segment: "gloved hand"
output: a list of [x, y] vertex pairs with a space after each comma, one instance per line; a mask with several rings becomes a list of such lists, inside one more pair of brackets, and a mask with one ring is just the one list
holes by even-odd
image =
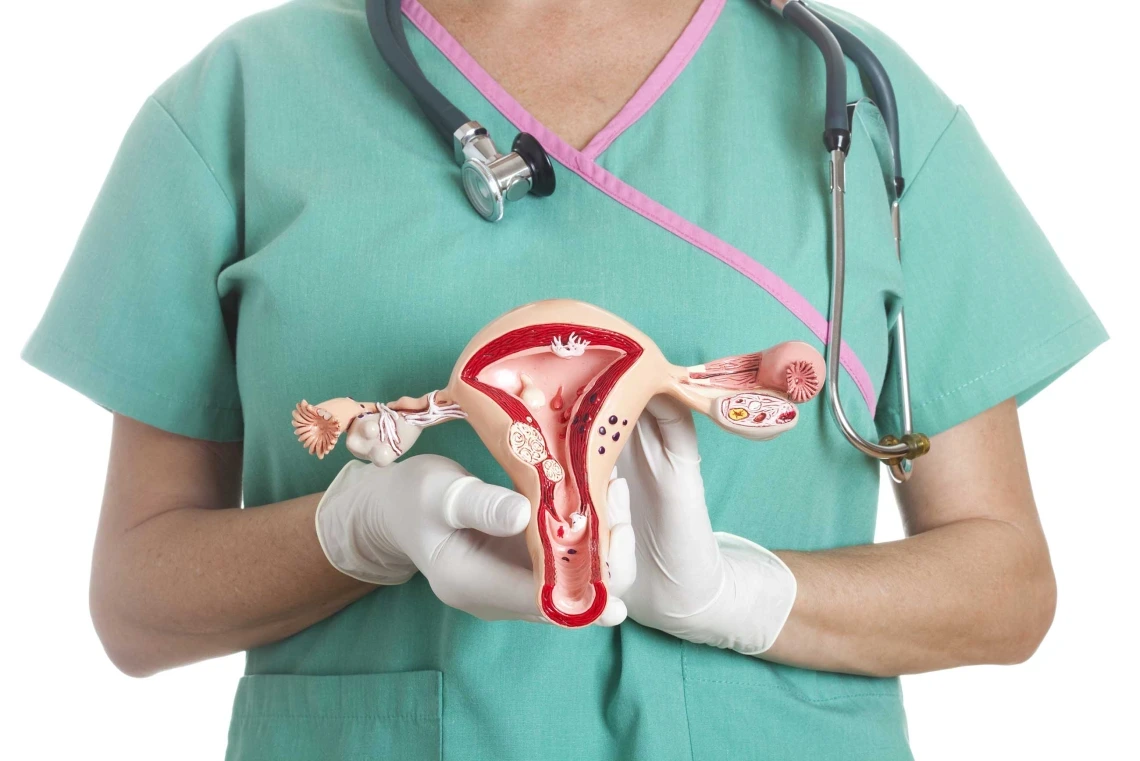
[[636, 579], [623, 597], [630, 619], [685, 640], [757, 655], [767, 650], [779, 634], [791, 610], [796, 594], [796, 580], [788, 568], [775, 554], [744, 538], [712, 530], [706, 505], [694, 424], [690, 410], [666, 396], [657, 396], [648, 404], [619, 459], [609, 493], [610, 505], [630, 502], [636, 545]]
[[[528, 499], [511, 490], [482, 482], [453, 461], [436, 455], [419, 455], [386, 467], [356, 460], [346, 464], [323, 495], [316, 512], [316, 528], [321, 547], [332, 565], [345, 574], [372, 584], [395, 585], [408, 581], [419, 569], [442, 602], [486, 620], [517, 619], [538, 622], [545, 621], [537, 607], [531, 563], [523, 534], [531, 517]], [[611, 528], [611, 568], [620, 585], [612, 589], [607, 606], [597, 623], [604, 626], [618, 625], [627, 615], [620, 597], [632, 576], [633, 542], [628, 511], [622, 516], [621, 506]]]

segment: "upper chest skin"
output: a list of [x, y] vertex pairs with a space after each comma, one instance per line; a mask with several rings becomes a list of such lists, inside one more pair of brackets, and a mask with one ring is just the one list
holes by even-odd
[[580, 149], [625, 105], [678, 38], [700, 4], [699, 0], [580, 0], [576, 2], [521, 2], [517, 0], [494, 0], [474, 3], [469, 0], [428, 0], [422, 3], [489, 73], [529, 112], [573, 147]]

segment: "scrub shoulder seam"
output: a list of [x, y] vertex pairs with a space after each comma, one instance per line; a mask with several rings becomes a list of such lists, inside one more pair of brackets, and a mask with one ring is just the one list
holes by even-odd
[[234, 215], [236, 221], [239, 214], [237, 204], [223, 186], [214, 170], [190, 137], [184, 128], [171, 112], [154, 94], [147, 99], [154, 103], [171, 122], [205, 168], [214, 182], [216, 187], [223, 196]]
[[944, 128], [940, 132], [921, 162], [918, 169], [915, 173], [906, 183], [903, 194], [899, 198], [900, 203], [904, 200], [923, 175], [925, 168], [938, 149], [946, 135], [957, 122], [960, 116], [966, 112], [961, 105], [956, 105], [954, 112]]

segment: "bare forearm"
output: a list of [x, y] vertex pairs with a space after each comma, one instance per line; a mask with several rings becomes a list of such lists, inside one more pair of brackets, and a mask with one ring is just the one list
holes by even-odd
[[232, 653], [288, 637], [337, 611], [374, 588], [340, 573], [327, 562], [314, 532], [314, 514], [320, 495], [316, 494], [276, 504], [247, 509], [206, 509], [189, 507], [162, 512], [129, 529], [99, 537], [92, 573], [92, 612], [98, 632], [113, 661], [128, 674], [141, 675], [211, 657]]
[[764, 658], [815, 669], [884, 676], [914, 673], [971, 664], [1021, 662], [1030, 656], [1040, 642], [1052, 621], [1056, 587], [1043, 541], [1030, 530], [999, 520], [967, 519], [941, 526], [901, 541], [811, 553], [779, 552], [798, 580], [797, 599], [783, 632]]

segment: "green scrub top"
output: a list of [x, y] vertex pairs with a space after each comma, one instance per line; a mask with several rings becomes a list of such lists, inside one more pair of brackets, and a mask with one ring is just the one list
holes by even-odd
[[[518, 305], [555, 296], [584, 300], [616, 313], [651, 336], [675, 364], [690, 365], [798, 338], [822, 348], [828, 299], [829, 168], [821, 142], [824, 85], [820, 54], [799, 31], [750, 0], [708, 0], [641, 90], [585, 151], [574, 150], [536, 123], [414, 0], [404, 3], [409, 43], [430, 81], [506, 145], [521, 127], [535, 134], [555, 157], [558, 187], [553, 198], [513, 203], [499, 225], [483, 222], [466, 203], [451, 155], [372, 46], [361, 0], [296, 0], [234, 25], [146, 100], [126, 138], [42, 322], [25, 348], [24, 359], [117, 413], [190, 437], [244, 441], [244, 498], [247, 509], [323, 490], [350, 455], [342, 447], [320, 462], [294, 441], [289, 420], [296, 402], [343, 396], [386, 401], [441, 388], [465, 343], [488, 321]], [[488, 623], [442, 605], [419, 575], [405, 585], [381, 588], [296, 636], [249, 652], [234, 704], [228, 758], [235, 760], [365, 758], [544, 761], [631, 759], [911, 759], [899, 682], [799, 669], [676, 639], [636, 624], [577, 630], [514, 622]], [[881, 56], [898, 90], [906, 179], [903, 263], [896, 261], [884, 176], [873, 147], [883, 139], [881, 117], [865, 100], [855, 108], [848, 170], [846, 351], [841, 390], [854, 425], [870, 439], [899, 428], [888, 330], [905, 289], [916, 428], [933, 436], [1012, 396], [1024, 402], [1107, 337], [962, 109], [947, 99], [891, 41], [855, 17], [834, 13]], [[880, 467], [845, 443], [821, 401], [813, 401], [795, 430], [769, 443], [748, 442], [697, 420], [712, 525], [776, 549], [815, 550], [873, 542]], [[425, 430], [414, 451], [451, 457], [485, 480], [509, 483], [469, 427], [460, 422]], [[866, 95], [852, 69], [850, 101]]]

